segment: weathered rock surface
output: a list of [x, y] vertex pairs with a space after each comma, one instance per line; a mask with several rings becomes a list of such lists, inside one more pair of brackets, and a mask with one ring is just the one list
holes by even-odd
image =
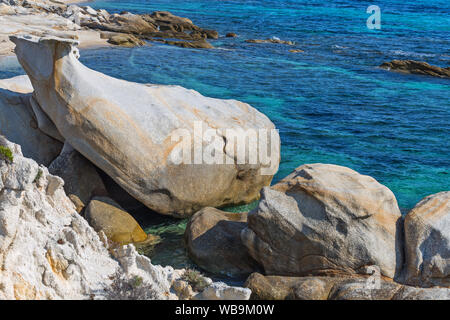
[[[249, 202], [257, 198], [261, 187], [269, 184], [279, 164], [279, 137], [271, 121], [265, 116], [247, 104], [233, 100], [219, 100], [205, 97], [194, 91], [175, 86], [145, 85], [115, 79], [87, 68], [77, 60], [74, 40], [53, 38], [11, 37], [17, 46], [16, 52], [20, 62], [30, 77], [35, 90], [34, 97], [68, 143], [98, 167], [104, 171], [133, 196], [151, 209], [163, 214], [187, 216], [206, 206], [216, 207]], [[229, 130], [263, 129], [271, 132], [275, 140], [271, 145], [272, 160], [270, 164], [237, 164], [234, 157], [235, 140], [225, 137]], [[180, 163], [183, 148], [185, 156], [206, 149], [219, 154], [219, 162], [228, 164], [192, 164]], [[200, 140], [200, 144], [193, 143], [194, 130], [198, 124], [198, 130], [217, 129], [214, 141]], [[270, 174], [262, 175], [271, 165]]]
[[64, 181], [64, 190], [71, 200], [74, 195], [80, 200], [84, 207], [88, 204], [92, 197], [97, 196], [105, 196], [108, 194], [101, 178], [92, 164], [78, 152], [71, 147], [67, 142], [61, 152], [61, 153], [50, 165], [48, 169], [51, 174], [61, 177]]
[[450, 287], [450, 191], [446, 191], [431, 195], [425, 198], [421, 201], [406, 215], [404, 225], [405, 232], [406, 276], [406, 283], [423, 287], [436, 286]]
[[[125, 34], [119, 33], [121, 34], [116, 34], [112, 34], [106, 35], [107, 40], [108, 38], [108, 43], [115, 45], [126, 47], [132, 47], [141, 46], [145, 45], [145, 41], [142, 40], [138, 38], [131, 34]], [[101, 35], [104, 36], [104, 34]]]
[[264, 276], [258, 273], [254, 273], [247, 280], [245, 286], [251, 289], [252, 292], [251, 299], [274, 300], [446, 300], [450, 299], [450, 289], [438, 288], [427, 289], [405, 286], [382, 278], [378, 280], [373, 278], [360, 276], [316, 277], [297, 277], [275, 276]]
[[[111, 257], [96, 233], [80, 215], [75, 212], [73, 205], [64, 193], [62, 180], [58, 177], [50, 175], [45, 167], [38, 165], [35, 161], [23, 157], [20, 147], [0, 137], [0, 145], [8, 147], [13, 153], [14, 157], [12, 164], [0, 159], [0, 262], [2, 269], [0, 276], [0, 299], [88, 299], [92, 293], [100, 299], [110, 283], [109, 276], [120, 269], [119, 263]], [[160, 279], [161, 285], [157, 286], [155, 281], [155, 288], [163, 296], [170, 286], [169, 275], [170, 271], [152, 266], [148, 268], [145, 280], [153, 281], [153, 277]], [[129, 269], [141, 257], [124, 255], [123, 266]], [[40, 179], [36, 181], [36, 177], [40, 171]]]
[[35, 159], [38, 163], [47, 165], [57, 157], [62, 147], [61, 143], [43, 133], [38, 127], [38, 123], [30, 102], [30, 92], [32, 92], [32, 86], [27, 76], [19, 76], [10, 79], [0, 80], [0, 133], [10, 140], [21, 145], [23, 153], [28, 157]]
[[158, 11], [151, 14], [137, 15], [126, 12], [121, 14], [103, 15], [104, 19], [88, 19], [82, 20], [81, 25], [94, 29], [119, 33], [123, 35], [110, 38], [109, 43], [122, 45], [126, 42], [129, 47], [131, 42], [134, 45], [141, 45], [136, 41], [124, 41], [125, 38], [123, 34], [133, 34], [148, 40], [155, 41], [155, 38], [189, 40], [187, 41], [181, 41], [165, 40], [160, 42], [187, 48], [213, 48], [213, 46], [204, 39], [218, 39], [218, 32], [214, 30], [203, 29], [193, 24], [191, 20], [173, 15], [170, 12]]
[[214, 48], [210, 43], [205, 40], [201, 39], [203, 40], [187, 41], [180, 41], [164, 40], [163, 43], [180, 47], [184, 48], [188, 48], [207, 49], [212, 49]]
[[392, 278], [398, 275], [403, 262], [401, 238], [401, 215], [395, 197], [391, 191], [371, 177], [362, 175], [348, 168], [324, 164], [311, 164], [301, 166], [275, 186], [263, 189], [261, 199], [258, 208], [248, 214], [248, 228], [244, 229], [241, 236], [250, 253], [264, 268], [266, 274], [299, 276], [341, 273], [358, 273], [363, 266], [378, 265], [382, 275]]
[[392, 60], [394, 61], [384, 63], [379, 67], [387, 70], [400, 72], [405, 73], [425, 75], [444, 78], [450, 78], [450, 67], [444, 68], [439, 67], [431, 65], [425, 62], [410, 60]]
[[259, 267], [252, 257], [248, 254], [246, 247], [242, 243], [240, 237], [240, 233], [247, 225], [247, 213], [231, 213], [208, 207], [201, 210], [194, 215], [189, 222], [186, 228], [185, 235], [185, 240], [189, 255], [196, 264], [209, 272], [231, 276], [238, 276], [247, 275], [259, 269]]
[[94, 229], [98, 232], [103, 231], [107, 237], [107, 238], [116, 243], [123, 244], [121, 245], [132, 243], [145, 241], [147, 239], [147, 235], [133, 217], [122, 209], [115, 201], [107, 197], [94, 197], [90, 202], [85, 211], [85, 218]]
[[157, 30], [156, 26], [150, 23], [145, 20], [139, 15], [128, 13], [122, 14], [113, 14], [108, 17], [106, 22], [102, 22], [98, 20], [94, 20], [90, 19], [81, 23], [82, 26], [86, 26], [90, 28], [122, 33], [129, 33], [139, 35], [143, 35], [151, 33]]

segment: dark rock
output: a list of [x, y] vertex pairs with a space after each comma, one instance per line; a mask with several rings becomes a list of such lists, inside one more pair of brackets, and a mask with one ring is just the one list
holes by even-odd
[[105, 196], [108, 194], [102, 180], [98, 174], [94, 165], [77, 151], [73, 149], [70, 145], [66, 143], [61, 153], [48, 167], [49, 172], [60, 177], [64, 180], [64, 189], [66, 193], [76, 206], [79, 213], [83, 207], [87, 205], [90, 199], [94, 196]]
[[232, 38], [237, 37], [237, 34], [232, 32], [228, 33], [227, 32], [226, 37]]
[[214, 48], [210, 43], [205, 40], [187, 41], [177, 41], [165, 40], [164, 43], [167, 44], [176, 46], [184, 48], [191, 48], [208, 49], [212, 49]]
[[246, 227], [247, 213], [232, 213], [226, 212], [213, 208], [205, 208], [194, 214], [186, 228], [185, 235], [185, 240], [190, 257], [202, 268], [213, 273], [231, 276], [238, 276], [247, 275], [259, 269], [258, 265], [248, 253], [240, 238], [241, 231]]
[[437, 66], [433, 66], [425, 62], [410, 60], [392, 60], [394, 61], [384, 63], [379, 67], [391, 71], [395, 71], [404, 73], [426, 75], [444, 78], [450, 78], [450, 67], [442, 68]]
[[275, 44], [296, 45], [295, 44], [293, 41], [288, 41], [277, 39], [271, 38], [273, 39], [267, 39], [263, 40], [259, 39], [252, 39], [246, 40], [247, 43], [262, 44], [268, 43]]

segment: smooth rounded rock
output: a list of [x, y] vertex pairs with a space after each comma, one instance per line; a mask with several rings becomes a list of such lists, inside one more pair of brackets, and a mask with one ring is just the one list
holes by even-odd
[[405, 278], [406, 283], [423, 287], [438, 286], [450, 287], [450, 191], [446, 191], [431, 195], [425, 198], [421, 201], [406, 215], [404, 224], [405, 234], [406, 270]]
[[362, 175], [348, 168], [325, 164], [308, 164], [300, 167], [273, 187], [263, 189], [259, 207], [248, 214], [248, 228], [243, 230], [241, 237], [253, 258], [263, 265], [266, 274], [278, 275], [304, 276], [313, 274], [360, 273], [365, 266], [376, 265], [380, 268], [382, 275], [393, 278], [400, 272], [403, 263], [402, 244], [402, 217], [395, 198], [391, 191], [371, 177]]

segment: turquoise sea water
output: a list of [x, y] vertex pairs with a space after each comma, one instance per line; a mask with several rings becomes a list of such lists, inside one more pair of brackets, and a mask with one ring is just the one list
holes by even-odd
[[[384, 0], [374, 3], [352, 0], [326, 1], [260, 0], [256, 1], [220, 0], [115, 0], [107, 1], [99, 0], [88, 4], [95, 8], [104, 8], [111, 12], [130, 11], [136, 13], [149, 13], [156, 10], [167, 10], [177, 15], [188, 17], [199, 26], [218, 30], [222, 38], [211, 42], [217, 50], [187, 49], [158, 44], [147, 47], [129, 49], [113, 48], [82, 50], [81, 61], [91, 68], [122, 79], [145, 83], [177, 84], [217, 98], [233, 98], [247, 102], [267, 115], [279, 129], [282, 141], [282, 162], [274, 182], [284, 177], [300, 164], [322, 162], [347, 166], [375, 178], [394, 192], [404, 213], [426, 195], [450, 189], [450, 80], [430, 77], [392, 73], [376, 68], [383, 62], [395, 59], [414, 59], [445, 67], [450, 65], [450, 2], [446, 0], [412, 1]], [[148, 230], [174, 240], [175, 245], [165, 241], [168, 248], [160, 250], [167, 252], [179, 245], [184, 225], [168, 222]], [[266, 39], [274, 36], [286, 40], [293, 40], [304, 53], [289, 53], [289, 46], [268, 44], [245, 44], [246, 39]], [[367, 8], [372, 3], [381, 7], [381, 30], [370, 30], [366, 28]], [[0, 78], [12, 76], [23, 72], [14, 64], [0, 63]], [[239, 38], [224, 38], [227, 32], [236, 32]], [[166, 256], [160, 255], [156, 262], [167, 264]]]
[[[424, 196], [450, 188], [450, 80], [392, 73], [377, 68], [382, 62], [394, 59], [416, 59], [442, 66], [450, 66], [450, 1], [380, 1], [370, 3], [352, 0], [328, 1], [304, 1], [170, 0], [100, 0], [89, 4], [95, 8], [105, 8], [112, 12], [128, 11], [141, 13], [164, 10], [189, 18], [199, 26], [218, 30], [222, 36], [229, 32], [238, 33], [238, 38], [222, 38], [212, 42], [217, 50], [193, 50], [155, 44], [150, 47], [131, 49], [104, 49], [84, 51], [81, 60], [92, 68], [120, 78], [141, 82], [176, 84], [197, 90], [205, 95], [221, 98], [235, 98], [249, 103], [267, 115], [277, 125], [282, 139], [282, 161], [275, 182], [301, 164], [319, 162], [339, 164], [372, 176], [393, 190], [403, 211], [413, 206]], [[244, 40], [253, 38], [264, 39], [274, 36], [286, 40], [293, 40], [304, 53], [289, 53], [289, 46], [247, 44]], [[370, 30], [366, 28], [367, 8], [372, 3], [381, 7], [381, 30]]]

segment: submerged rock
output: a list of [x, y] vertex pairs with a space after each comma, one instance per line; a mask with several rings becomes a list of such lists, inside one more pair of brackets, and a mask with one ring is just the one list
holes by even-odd
[[446, 78], [450, 78], [450, 67], [444, 68], [439, 67], [431, 65], [425, 62], [410, 60], [392, 60], [394, 61], [384, 63], [379, 67], [387, 70], [414, 74], [427, 75], [437, 77]]
[[450, 191], [446, 191], [431, 195], [425, 198], [421, 201], [406, 215], [404, 224], [405, 234], [406, 270], [406, 283], [423, 287], [438, 286], [450, 287]]
[[144, 296], [159, 299], [178, 299], [171, 291], [171, 286], [180, 276], [180, 271], [171, 268], [152, 265], [150, 259], [137, 253], [133, 245], [129, 245], [116, 248], [108, 248], [108, 242], [103, 232], [97, 233], [82, 216], [76, 212], [74, 206], [64, 192], [62, 179], [49, 173], [46, 168], [37, 164], [34, 160], [23, 157], [20, 146], [12, 143], [0, 136], [0, 146], [12, 152], [11, 161], [0, 158], [0, 264], [2, 268], [0, 275], [0, 300], [11, 299], [102, 299], [120, 296], [120, 292], [114, 292], [113, 279], [118, 277], [130, 281], [137, 279], [144, 288], [151, 288], [153, 294]]
[[[16, 43], [16, 53], [20, 62], [32, 80], [34, 96], [43, 110], [55, 124], [58, 130], [70, 145], [111, 177], [129, 193], [148, 207], [160, 213], [178, 216], [188, 216], [206, 206], [214, 207], [246, 203], [258, 198], [260, 188], [269, 184], [279, 165], [279, 137], [272, 122], [265, 116], [247, 104], [233, 100], [222, 100], [204, 97], [197, 92], [177, 86], [146, 85], [115, 79], [85, 67], [77, 59], [76, 41], [51, 37], [39, 38], [28, 36], [14, 37], [10, 39]], [[239, 141], [227, 136], [231, 128], [235, 133], [250, 129], [257, 133], [261, 130], [266, 137], [266, 143], [255, 144], [254, 154], [261, 153], [266, 146], [271, 161], [263, 163], [259, 160], [254, 164], [239, 164], [234, 151]], [[198, 135], [199, 130], [204, 132], [208, 129], [214, 133], [212, 141]], [[207, 150], [213, 150], [217, 157], [211, 163], [205, 156]], [[204, 157], [199, 162], [196, 154]], [[248, 163], [249, 155], [243, 161]]]
[[265, 43], [274, 44], [281, 44], [290, 45], [294, 45], [296, 44], [292, 41], [287, 41], [274, 38], [270, 38], [272, 39], [263, 39], [265, 40], [259, 39], [251, 39], [244, 41], [248, 43], [259, 44], [267, 44]]
[[136, 221], [130, 214], [126, 212], [113, 200], [107, 197], [94, 197], [90, 202], [85, 211], [85, 216], [90, 225], [98, 232], [103, 231], [109, 240], [122, 245], [131, 243], [147, 241], [147, 235]]
[[226, 212], [213, 208], [204, 208], [195, 214], [188, 223], [185, 233], [185, 240], [189, 255], [198, 266], [210, 272], [230, 276], [238, 276], [247, 275], [259, 269], [259, 267], [256, 262], [248, 253], [246, 248], [242, 243], [240, 237], [240, 233], [247, 225], [247, 213], [232, 213]]
[[98, 20], [94, 20], [90, 19], [81, 24], [83, 26], [104, 31], [108, 31], [122, 33], [127, 33], [139, 35], [148, 34], [156, 31], [157, 30], [156, 26], [150, 23], [143, 18], [139, 15], [128, 13], [123, 14], [113, 14], [109, 16], [106, 22], [102, 22]]
[[170, 45], [172, 45], [184, 48], [188, 48], [207, 49], [213, 49], [214, 47], [208, 42], [204, 40], [188, 41], [178, 41], [164, 40], [163, 43]]
[[348, 168], [324, 164], [309, 164], [301, 166], [271, 189], [267, 187], [263, 189], [261, 199], [258, 208], [248, 214], [248, 228], [244, 229], [241, 235], [243, 242], [247, 247], [251, 256], [263, 266], [266, 274], [299, 276], [341, 273], [351, 274], [360, 272], [365, 266], [378, 265], [382, 275], [392, 278], [398, 275], [403, 263], [401, 228], [402, 219], [395, 197], [391, 191], [371, 177], [362, 175]]

